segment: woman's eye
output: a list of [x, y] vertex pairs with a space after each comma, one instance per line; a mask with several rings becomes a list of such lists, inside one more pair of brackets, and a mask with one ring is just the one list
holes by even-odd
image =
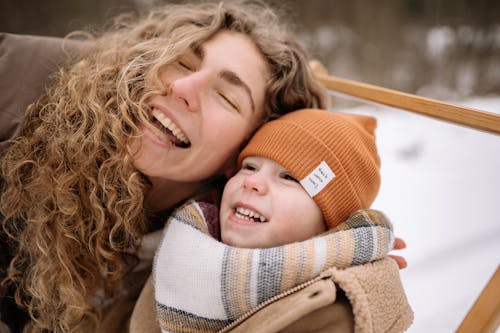
[[299, 183], [299, 181], [294, 177], [290, 174], [284, 174], [283, 177], [283, 179]]
[[183, 61], [178, 61], [178, 64], [183, 68], [190, 71], [194, 70], [192, 68], [187, 62]]
[[229, 106], [237, 111], [239, 111], [239, 110], [236, 104], [231, 101], [224, 93], [218, 92], [218, 94]]

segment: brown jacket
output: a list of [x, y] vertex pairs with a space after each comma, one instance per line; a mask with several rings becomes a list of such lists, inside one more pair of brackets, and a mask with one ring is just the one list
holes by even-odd
[[50, 82], [50, 78], [60, 65], [66, 62], [74, 52], [78, 49], [79, 43], [74, 41], [64, 41], [60, 38], [0, 33], [0, 153], [5, 147], [6, 141], [16, 135], [24, 112], [27, 106], [32, 103], [39, 97]]

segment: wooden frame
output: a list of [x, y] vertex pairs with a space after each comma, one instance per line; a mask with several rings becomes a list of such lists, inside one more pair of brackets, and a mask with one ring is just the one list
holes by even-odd
[[328, 89], [375, 102], [386, 105], [410, 111], [447, 121], [480, 130], [500, 135], [500, 115], [489, 112], [443, 102], [419, 96], [364, 83], [349, 80], [329, 75], [324, 67], [317, 61], [311, 61], [310, 65], [317, 79]]
[[472, 333], [476, 332], [481, 333], [494, 333], [500, 324], [500, 266], [498, 266], [496, 271], [480, 294], [476, 301], [463, 320], [456, 333]]

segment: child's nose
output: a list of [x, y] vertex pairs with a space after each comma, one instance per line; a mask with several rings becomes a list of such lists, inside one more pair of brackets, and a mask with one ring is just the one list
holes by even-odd
[[268, 190], [268, 185], [262, 172], [256, 172], [254, 173], [246, 176], [244, 180], [244, 184], [243, 184], [245, 188], [256, 192], [261, 195], [266, 194]]

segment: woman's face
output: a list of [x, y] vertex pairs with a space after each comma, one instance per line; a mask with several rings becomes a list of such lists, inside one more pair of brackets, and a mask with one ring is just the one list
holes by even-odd
[[160, 73], [160, 78], [164, 84], [170, 88], [168, 94], [155, 96], [151, 101], [152, 123], [141, 124], [142, 135], [140, 148], [134, 158], [134, 165], [149, 178], [185, 182], [202, 181], [216, 174], [224, 172], [227, 164], [231, 166], [240, 146], [259, 124], [264, 115], [265, 86], [270, 73], [266, 61], [250, 38], [242, 34], [223, 30], [193, 50], [182, 56], [176, 62], [165, 67]]

